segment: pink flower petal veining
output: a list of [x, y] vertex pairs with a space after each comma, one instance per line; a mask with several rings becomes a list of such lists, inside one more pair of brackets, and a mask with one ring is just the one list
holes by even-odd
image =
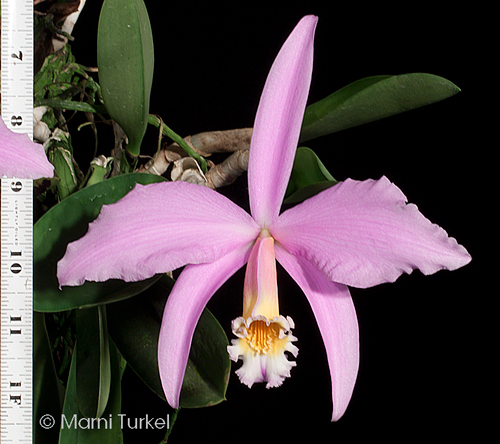
[[227, 255], [211, 263], [186, 266], [177, 280], [168, 298], [163, 317], [158, 346], [158, 352], [159, 370], [162, 383], [167, 400], [173, 408], [178, 408], [181, 389], [190, 349], [193, 334], [200, 316], [206, 304], [222, 284], [240, 268], [245, 264], [250, 253], [251, 245], [247, 245], [234, 250]]
[[271, 235], [292, 253], [306, 258], [325, 274], [330, 280], [352, 286], [365, 288], [385, 282], [393, 282], [403, 273], [409, 273], [418, 267], [425, 275], [444, 269], [454, 270], [470, 262], [470, 256], [466, 250], [437, 225], [433, 224], [420, 213], [415, 205], [407, 204], [405, 195], [384, 176], [378, 181], [373, 180], [357, 181], [349, 179], [326, 190], [283, 213], [270, 228]]
[[278, 261], [302, 289], [311, 306], [324, 342], [331, 376], [333, 409], [332, 420], [336, 421], [343, 415], [351, 398], [357, 375], [359, 363], [359, 336], [356, 312], [348, 288], [344, 285], [329, 281], [323, 274], [304, 258], [292, 255], [281, 246], [277, 244], [276, 253]]
[[263, 90], [255, 120], [249, 156], [248, 181], [251, 212], [258, 225], [265, 228], [278, 216], [293, 164], [311, 80], [313, 57], [313, 43], [317, 17], [307, 15], [297, 25], [281, 49], [272, 66]]
[[85, 281], [103, 281], [114, 278], [129, 281], [137, 281], [190, 264], [213, 262], [239, 246], [244, 245], [256, 238], [259, 232], [257, 225], [247, 213], [221, 194], [201, 186], [183, 182], [164, 182], [148, 185], [138, 185], [116, 204], [104, 206], [98, 218], [90, 224], [88, 233], [80, 239], [68, 245], [66, 254], [58, 264], [58, 277], [61, 285], [80, 285]]

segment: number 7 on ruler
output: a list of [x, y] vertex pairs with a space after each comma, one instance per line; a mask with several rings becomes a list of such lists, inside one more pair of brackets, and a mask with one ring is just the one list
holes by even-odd
[[33, 59], [34, 55], [33, 46], [33, 0], [1, 0], [2, 20], [1, 41], [2, 53], [2, 116], [9, 129], [16, 132], [25, 133], [32, 137], [33, 125]]

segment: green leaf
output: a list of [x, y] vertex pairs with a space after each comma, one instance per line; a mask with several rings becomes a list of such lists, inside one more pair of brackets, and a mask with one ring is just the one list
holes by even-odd
[[110, 355], [105, 306], [98, 306], [77, 311], [76, 319], [77, 323], [78, 351], [76, 355], [76, 391], [78, 408], [85, 417], [92, 418], [100, 418], [104, 412], [109, 398], [111, 380]]
[[173, 285], [173, 280], [164, 274], [161, 279], [145, 291], [138, 297], [131, 298], [127, 300], [108, 305], [107, 312], [109, 334], [127, 363], [141, 378], [160, 398], [165, 399], [158, 370], [157, 346], [164, 304]]
[[34, 310], [45, 312], [55, 312], [103, 304], [133, 296], [140, 293], [160, 277], [154, 277], [142, 282], [128, 283], [118, 280], [109, 280], [105, 282], [85, 282], [81, 287], [64, 287], [60, 290], [56, 274], [57, 268], [57, 263], [63, 256], [69, 243], [80, 238], [87, 232], [88, 224], [97, 217], [101, 209], [102, 205], [116, 202], [128, 193], [137, 183], [146, 184], [165, 181], [162, 177], [149, 174], [134, 173], [115, 177], [91, 186], [74, 193], [53, 207], [37, 221], [33, 229], [34, 267]]
[[99, 81], [106, 108], [111, 117], [116, 121], [125, 132], [128, 138], [127, 149], [132, 156], [139, 156], [141, 143], [147, 126], [154, 65], [154, 52], [151, 26], [146, 8], [143, 0], [105, 0], [102, 7], [98, 26], [97, 59], [99, 74]]
[[106, 108], [100, 105], [91, 104], [86, 102], [80, 102], [71, 100], [49, 99], [41, 99], [35, 102], [35, 106], [45, 106], [57, 109], [61, 109], [68, 110], [85, 112], [94, 113], [103, 113], [107, 111]]
[[350, 84], [327, 97], [307, 107], [304, 118], [300, 140], [301, 142], [397, 114], [445, 99], [459, 92], [459, 88], [451, 82], [439, 76], [423, 73], [413, 73], [393, 76], [384, 75], [362, 79]]
[[[60, 422], [62, 410], [62, 397], [59, 396], [63, 389], [57, 377], [45, 323], [44, 314], [33, 312], [33, 359], [34, 363], [33, 382], [33, 409], [34, 443], [39, 444], [52, 444], [57, 441], [59, 433]], [[40, 420], [44, 425], [49, 425], [51, 420], [50, 418], [54, 419], [54, 427], [41, 427]]]
[[59, 444], [93, 444], [97, 443], [102, 444], [118, 444], [123, 442], [122, 430], [120, 428], [120, 419], [119, 415], [121, 411], [121, 372], [118, 353], [114, 344], [110, 341], [110, 357], [111, 383], [108, 402], [107, 406], [101, 418], [97, 419], [84, 417], [78, 409], [77, 400], [77, 371], [78, 341], [75, 348], [68, 379], [64, 403], [60, 434], [59, 439]]
[[191, 408], [203, 407], [215, 405], [225, 400], [225, 395], [229, 379], [231, 366], [227, 349], [229, 342], [221, 326], [213, 315], [206, 308], [197, 325], [194, 335], [180, 396], [180, 407]]
[[284, 204], [296, 204], [333, 185], [338, 183], [329, 172], [315, 153], [311, 149], [304, 147], [299, 147], [296, 152], [294, 162], [290, 179], [285, 196]]
[[[107, 306], [109, 333], [128, 364], [139, 376], [161, 399], [165, 399], [158, 369], [158, 341], [164, 306], [169, 293], [173, 285], [173, 281], [166, 276], [139, 296]], [[228, 340], [221, 326], [206, 308], [199, 321], [194, 334], [190, 354], [181, 392], [180, 407], [204, 407], [217, 404], [224, 400], [229, 377], [230, 363], [227, 351]]]

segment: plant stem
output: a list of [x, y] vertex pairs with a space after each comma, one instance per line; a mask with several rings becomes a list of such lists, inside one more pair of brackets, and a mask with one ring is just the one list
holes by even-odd
[[207, 164], [205, 159], [200, 155], [193, 150], [184, 140], [184, 139], [167, 126], [159, 117], [153, 115], [149, 115], [148, 122], [158, 128], [161, 128], [163, 134], [165, 135], [175, 142], [188, 153], [188, 155], [196, 160], [199, 164], [204, 174], [207, 172]]
[[160, 443], [160, 444], [164, 444], [168, 442], [168, 439], [170, 435], [177, 418], [178, 414], [179, 410], [180, 412], [180, 406], [178, 409], [174, 409], [173, 413], [170, 420], [169, 421], [169, 426], [164, 437]]

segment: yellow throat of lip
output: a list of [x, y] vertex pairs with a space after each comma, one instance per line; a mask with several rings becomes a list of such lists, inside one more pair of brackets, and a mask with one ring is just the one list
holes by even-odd
[[232, 324], [232, 331], [238, 337], [240, 346], [245, 353], [258, 354], [265, 355], [270, 354], [272, 355], [282, 353], [286, 348], [289, 341], [296, 339], [290, 334], [294, 326], [293, 320], [289, 317], [285, 319], [282, 315], [271, 320], [267, 320], [263, 315], [256, 318], [245, 319], [242, 317], [236, 318]]
[[273, 322], [268, 325], [265, 320], [257, 320], [252, 322], [247, 330], [246, 343], [256, 352], [262, 354], [266, 354], [274, 348], [279, 338], [280, 328], [278, 324]]

